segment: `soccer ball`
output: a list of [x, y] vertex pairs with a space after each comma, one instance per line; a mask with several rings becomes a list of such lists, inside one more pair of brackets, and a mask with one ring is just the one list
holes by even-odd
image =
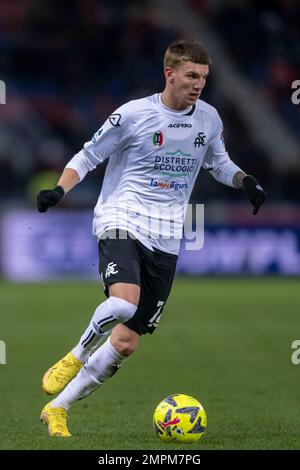
[[182, 394], [175, 394], [166, 398], [158, 404], [154, 412], [153, 421], [154, 429], [158, 436], [164, 441], [194, 442], [200, 439], [205, 432], [207, 420], [205, 411], [201, 404], [195, 398]]

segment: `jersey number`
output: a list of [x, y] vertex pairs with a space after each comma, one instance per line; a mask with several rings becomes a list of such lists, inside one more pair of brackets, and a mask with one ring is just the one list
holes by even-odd
[[158, 309], [151, 319], [149, 321], [148, 327], [152, 327], [156, 328], [157, 327], [160, 320], [161, 314], [162, 313], [161, 310], [165, 302], [163, 301], [158, 301], [157, 305]]

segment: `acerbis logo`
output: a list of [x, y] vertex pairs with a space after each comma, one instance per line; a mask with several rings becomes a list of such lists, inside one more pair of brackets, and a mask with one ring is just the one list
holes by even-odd
[[160, 147], [163, 143], [163, 135], [161, 131], [156, 131], [153, 135], [153, 144], [158, 147]]
[[188, 123], [171, 123], [167, 126], [170, 128], [191, 128], [192, 126], [192, 124]]
[[121, 115], [117, 113], [115, 113], [108, 117], [109, 121], [113, 127], [118, 127], [121, 125], [119, 124], [121, 117]]

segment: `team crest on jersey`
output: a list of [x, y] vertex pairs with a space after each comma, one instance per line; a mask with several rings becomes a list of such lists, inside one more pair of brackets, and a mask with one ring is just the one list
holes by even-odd
[[197, 136], [194, 141], [194, 147], [196, 147], [205, 146], [206, 144], [205, 142], [206, 136], [203, 132], [199, 132]]
[[161, 131], [158, 131], [153, 134], [153, 143], [156, 147], [160, 147], [163, 143], [163, 135]]
[[112, 261], [113, 262], [108, 263], [107, 268], [105, 273], [105, 277], [106, 279], [111, 276], [109, 275], [117, 274], [119, 271], [115, 269], [117, 266], [117, 264]]

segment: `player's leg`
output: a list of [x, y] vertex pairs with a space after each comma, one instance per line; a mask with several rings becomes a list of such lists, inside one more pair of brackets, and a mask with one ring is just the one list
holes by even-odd
[[[55, 409], [68, 410], [77, 401], [91, 394], [110, 377], [115, 374], [125, 361], [137, 348], [141, 334], [153, 333], [158, 326], [162, 312], [170, 292], [176, 268], [177, 256], [160, 253], [154, 253], [144, 247], [140, 247], [140, 257], [142, 270], [140, 299], [137, 310], [134, 316], [124, 324], [117, 325], [108, 339], [89, 359], [85, 365], [65, 389], [50, 405]], [[126, 284], [118, 284], [109, 285], [109, 293], [118, 296], [128, 298], [129, 293]]]
[[72, 351], [73, 355], [84, 364], [86, 362], [90, 354], [94, 352], [101, 343], [110, 333], [112, 329], [116, 324], [124, 322], [133, 316], [136, 310], [140, 296], [140, 267], [139, 269], [140, 260], [136, 248], [136, 242], [131, 238], [127, 232], [120, 230], [106, 232], [106, 236], [99, 241], [99, 271], [103, 283], [104, 291], [108, 299], [97, 307], [91, 320], [86, 330], [81, 337], [78, 343]]
[[117, 372], [127, 358], [134, 353], [137, 348], [139, 343], [140, 335], [130, 329], [123, 324], [119, 324], [113, 329], [111, 334], [104, 344], [90, 357], [87, 362], [77, 375], [57, 397], [52, 402], [53, 406], [61, 407], [67, 410], [71, 407], [74, 402], [83, 398], [90, 394], [106, 381], [109, 378]]
[[139, 244], [140, 250], [140, 255], [143, 259], [143, 265], [145, 268], [141, 275], [141, 281], [142, 287], [139, 304], [134, 316], [124, 324], [127, 326], [141, 335], [148, 333], [152, 334], [158, 326], [164, 309], [171, 290], [175, 273], [178, 256], [158, 251], [152, 252]]
[[67, 427], [67, 411], [76, 401], [80, 400], [94, 392], [98, 388], [109, 378], [117, 372], [124, 362], [136, 349], [139, 343], [139, 335], [121, 323], [114, 327], [110, 336], [102, 346], [89, 358], [87, 362], [77, 375], [55, 399], [44, 407], [42, 411], [41, 418], [48, 426], [50, 436], [68, 437], [71, 435]]
[[[41, 417], [49, 426], [49, 435], [70, 436], [66, 423], [66, 414], [68, 409], [77, 401], [91, 394], [119, 369], [124, 362], [136, 349], [139, 342], [140, 334], [151, 333], [155, 330], [159, 322], [161, 313], [170, 292], [175, 272], [177, 257], [175, 256], [149, 252], [147, 249], [141, 248], [143, 255], [143, 273], [141, 295], [137, 311], [131, 320], [127, 321], [126, 325], [120, 324], [114, 328], [111, 335], [103, 345], [91, 356], [86, 364], [58, 397], [44, 408]], [[116, 295], [124, 291], [124, 286], [117, 286], [115, 283], [114, 287], [110, 286], [110, 290]], [[57, 415], [62, 416], [60, 425], [63, 432], [57, 431]]]
[[136, 250], [135, 241], [128, 236], [127, 238], [117, 239], [106, 238], [99, 241], [100, 268], [100, 272], [108, 298], [97, 307], [90, 321], [88, 326], [82, 335], [79, 341], [72, 351], [65, 356], [48, 370], [43, 377], [42, 386], [45, 392], [51, 395], [58, 393], [66, 386], [79, 371], [90, 355], [97, 349], [100, 344], [110, 333], [112, 329], [116, 324], [125, 322], [133, 316], [136, 310], [140, 295], [139, 260]]
[[72, 353], [81, 363], [85, 363], [90, 355], [110, 333], [116, 324], [125, 322], [125, 321], [133, 316], [136, 310], [139, 300], [140, 292], [140, 288], [137, 284], [121, 283], [117, 283], [110, 286], [109, 291], [109, 297], [97, 307], [86, 330], [81, 337], [77, 345], [73, 348]]
[[[110, 295], [109, 298], [97, 307], [91, 320], [86, 330], [81, 337], [79, 342], [72, 351], [51, 367], [44, 375], [42, 385], [45, 392], [52, 395], [60, 392], [64, 387], [79, 371], [90, 355], [110, 333], [112, 329], [116, 324], [124, 322], [133, 316], [137, 307], [140, 287], [133, 284], [117, 283], [123, 287], [119, 289], [120, 295], [115, 287], [114, 291], [114, 295]], [[122, 291], [127, 288], [128, 292], [123, 298]]]

